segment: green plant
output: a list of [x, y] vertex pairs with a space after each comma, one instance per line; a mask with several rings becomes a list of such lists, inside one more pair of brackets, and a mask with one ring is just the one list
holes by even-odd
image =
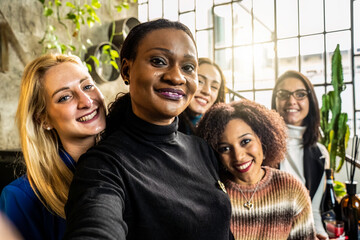
[[[59, 53], [70, 53], [80, 57], [86, 53], [88, 47], [92, 45], [91, 39], [83, 39], [82, 31], [83, 27], [92, 28], [96, 23], [101, 24], [101, 20], [97, 13], [97, 11], [102, 7], [101, 0], [70, 0], [66, 1], [60, 0], [37, 0], [43, 5], [43, 14], [46, 20], [46, 26], [43, 38], [38, 42], [42, 45], [44, 53], [51, 51], [55, 51]], [[111, 49], [111, 45], [109, 43], [108, 47], [103, 47], [102, 55], [107, 55], [109, 56], [99, 60], [96, 56], [91, 55], [90, 57], [98, 67], [101, 60], [105, 59], [104, 64], [111, 64], [117, 71], [119, 68], [115, 60], [120, 56], [115, 50]], [[109, 6], [108, 11], [113, 22], [112, 12], [110, 8], [114, 8], [118, 13], [124, 9], [129, 9], [129, 1], [127, 0], [108, 0], [107, 6]], [[116, 35], [114, 29], [109, 41], [111, 42], [114, 35]], [[64, 30], [65, 30], [67, 38], [58, 38], [64, 34]], [[89, 71], [92, 71], [91, 66], [87, 64]], [[134, 4], [137, 0], [131, 0]], [[88, 59], [84, 60], [87, 62]]]
[[[331, 83], [333, 87], [333, 91], [330, 91], [322, 96], [322, 106], [320, 110], [321, 118], [320, 124], [322, 132], [321, 143], [327, 147], [330, 157], [330, 166], [335, 172], [339, 172], [345, 160], [345, 152], [349, 138], [350, 131], [347, 122], [348, 118], [347, 113], [341, 113], [341, 106], [342, 102], [341, 97], [341, 92], [345, 90], [345, 86], [343, 82], [343, 72], [341, 60], [341, 56], [339, 44], [338, 44], [332, 57], [332, 68]], [[338, 156], [339, 160], [339, 163], [336, 162]], [[331, 114], [331, 120], [330, 117], [330, 112]]]

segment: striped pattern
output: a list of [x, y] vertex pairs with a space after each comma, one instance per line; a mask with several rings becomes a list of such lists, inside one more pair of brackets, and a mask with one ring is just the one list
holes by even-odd
[[240, 188], [249, 200], [257, 184], [249, 186], [239, 185], [227, 179], [224, 182], [230, 198], [232, 206], [232, 210], [231, 229], [236, 240], [259, 239], [273, 240], [290, 239], [315, 239], [315, 233], [310, 199], [307, 191], [303, 184], [288, 173], [268, 167], [264, 167], [266, 173], [264, 178], [260, 181], [257, 192], [254, 195], [252, 201], [254, 205], [253, 209], [249, 210], [243, 206], [246, 201], [239, 189]]

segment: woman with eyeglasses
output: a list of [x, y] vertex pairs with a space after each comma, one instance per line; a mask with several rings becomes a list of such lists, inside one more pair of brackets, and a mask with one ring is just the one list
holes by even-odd
[[313, 86], [308, 78], [299, 72], [290, 70], [281, 75], [278, 79], [273, 90], [272, 99], [272, 109], [275, 109], [283, 118], [288, 128], [287, 150], [285, 160], [280, 163], [280, 169], [288, 172], [298, 177], [305, 185], [309, 191], [312, 202], [312, 207], [316, 231], [318, 239], [327, 239], [327, 234], [323, 227], [320, 212], [320, 204], [323, 193], [325, 189], [325, 168], [329, 168], [329, 155], [326, 148], [318, 142], [320, 134], [320, 115], [318, 103]]

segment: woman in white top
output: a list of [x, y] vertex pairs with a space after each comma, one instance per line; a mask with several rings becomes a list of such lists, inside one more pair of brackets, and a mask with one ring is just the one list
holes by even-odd
[[327, 234], [322, 224], [320, 212], [320, 204], [323, 193], [325, 189], [325, 173], [324, 169], [329, 168], [329, 155], [326, 148], [318, 142], [320, 134], [320, 115], [318, 103], [313, 86], [307, 77], [296, 71], [287, 71], [279, 77], [273, 90], [272, 99], [272, 109], [275, 109], [284, 119], [288, 128], [288, 137], [286, 159], [280, 163], [280, 169], [291, 173], [299, 178], [305, 185], [309, 191], [312, 202], [312, 207], [316, 231], [318, 239], [327, 239]]

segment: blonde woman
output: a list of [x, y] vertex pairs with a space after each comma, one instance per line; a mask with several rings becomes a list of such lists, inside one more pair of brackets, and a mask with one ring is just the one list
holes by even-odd
[[25, 239], [62, 239], [65, 228], [65, 219], [64, 206], [68, 197], [68, 192], [78, 158], [94, 144], [98, 135], [105, 127], [105, 107], [103, 97], [88, 72], [78, 57], [63, 55], [50, 55], [42, 56], [34, 60], [25, 67], [21, 85], [19, 102], [16, 115], [16, 120], [21, 140], [21, 144], [26, 167], [26, 174], [12, 182], [3, 189], [0, 201], [0, 206]]

